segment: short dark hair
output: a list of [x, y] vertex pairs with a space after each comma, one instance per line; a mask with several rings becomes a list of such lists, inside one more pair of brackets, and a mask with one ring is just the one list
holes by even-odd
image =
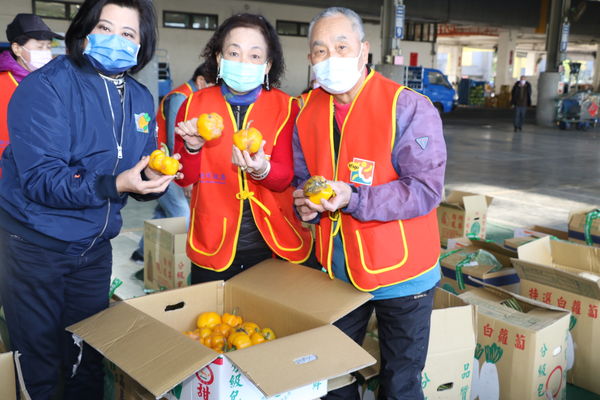
[[12, 40], [12, 42], [10, 42], [11, 46], [9, 47], [9, 51], [12, 57], [16, 60], [17, 58], [16, 54], [13, 52], [12, 47], [12, 43], [16, 43], [20, 46], [24, 46], [31, 38], [25, 35], [20, 35]]
[[231, 30], [241, 27], [252, 28], [258, 29], [262, 34], [268, 46], [268, 52], [267, 59], [271, 61], [271, 67], [268, 76], [270, 86], [279, 86], [285, 69], [282, 47], [278, 36], [273, 26], [261, 15], [244, 13], [231, 16], [222, 23], [217, 29], [203, 50], [202, 55], [205, 59], [208, 74], [211, 82], [215, 82], [217, 77], [218, 69], [216, 57], [218, 53], [222, 53], [224, 40]]
[[198, 66], [194, 72], [192, 78], [195, 81], [199, 76], [203, 77], [207, 84], [215, 83], [215, 81], [210, 79], [212, 78], [211, 77], [208, 71], [207, 63], [205, 62]]
[[156, 20], [156, 13], [151, 0], [85, 0], [69, 27], [65, 37], [66, 50], [68, 55], [73, 58], [78, 65], [84, 65], [83, 45], [85, 38], [95, 27], [99, 21], [102, 10], [106, 5], [111, 4], [137, 10], [139, 14], [140, 30], [140, 48], [137, 58], [138, 64], [129, 71], [134, 73], [142, 69], [153, 57], [155, 50], [158, 36]]

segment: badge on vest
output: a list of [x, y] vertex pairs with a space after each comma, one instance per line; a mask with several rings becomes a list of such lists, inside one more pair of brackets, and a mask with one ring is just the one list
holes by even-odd
[[348, 163], [348, 167], [351, 172], [350, 175], [350, 182], [358, 184], [367, 185], [372, 185], [373, 181], [375, 165], [375, 161], [366, 160], [354, 157], [352, 162]]
[[139, 132], [144, 133], [148, 133], [149, 131], [149, 124], [151, 120], [150, 114], [146, 113], [141, 113], [139, 114], [134, 114], [135, 121], [136, 125], [136, 130]]

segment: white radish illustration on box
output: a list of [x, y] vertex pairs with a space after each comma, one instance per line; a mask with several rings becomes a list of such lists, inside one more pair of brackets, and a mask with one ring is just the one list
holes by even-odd
[[491, 346], [485, 345], [485, 361], [481, 368], [479, 376], [479, 383], [478, 387], [480, 400], [498, 400], [500, 390], [498, 372], [496, 365], [503, 355], [503, 349], [494, 342]]
[[479, 343], [477, 343], [474, 355], [472, 380], [471, 389], [470, 400], [473, 400], [477, 398], [479, 394], [479, 385], [480, 371], [479, 360], [484, 350], [483, 346]]
[[569, 326], [569, 330], [567, 334], [566, 358], [567, 362], [566, 369], [567, 371], [573, 368], [575, 358], [575, 348], [576, 344], [574, 343], [573, 338], [571, 332], [575, 326], [577, 322], [577, 318], [571, 315], [570, 323]]

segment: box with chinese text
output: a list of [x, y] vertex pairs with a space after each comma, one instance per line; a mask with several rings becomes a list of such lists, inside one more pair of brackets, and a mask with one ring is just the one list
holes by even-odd
[[[429, 344], [425, 367], [422, 373], [422, 386], [426, 400], [451, 400], [469, 398], [473, 368], [473, 357], [475, 346], [474, 308], [453, 294], [437, 287], [435, 291], [434, 306], [431, 317], [431, 322]], [[373, 331], [366, 336], [363, 347], [378, 360], [376, 364], [363, 369], [359, 372], [365, 380], [369, 380], [379, 374], [379, 343]], [[375, 392], [377, 388], [367, 384], [363, 391], [363, 397], [367, 396], [369, 391]]]
[[[225, 282], [215, 281], [163, 292], [120, 302], [114, 306], [67, 328], [97, 350], [156, 398], [168, 395], [172, 399], [182, 395], [186, 380], [194, 381], [203, 369], [219, 357], [224, 357], [243, 374], [248, 388], [251, 384], [262, 395], [256, 400], [298, 390], [321, 390], [325, 380], [352, 372], [376, 362], [371, 356], [336, 327], [331, 324], [371, 298], [370, 294], [360, 292], [350, 285], [339, 280], [332, 280], [320, 271], [279, 260], [272, 259], [263, 262]], [[227, 353], [223, 356], [181, 333], [195, 328], [197, 316], [205, 311], [231, 312], [235, 309], [245, 319], [273, 329], [279, 338], [257, 345]], [[221, 400], [218, 396], [190, 398]], [[232, 379], [215, 375], [213, 379]]]
[[544, 238], [519, 247], [519, 259], [513, 259], [513, 264], [521, 278], [521, 291], [522, 295], [571, 311], [572, 315], [569, 336], [568, 359], [569, 380], [576, 385], [596, 393], [600, 394], [600, 381], [597, 374], [600, 369], [600, 320], [599, 316], [600, 302], [600, 248]]
[[189, 285], [189, 279], [191, 264], [186, 254], [187, 227], [184, 217], [145, 220], [144, 237], [144, 284], [146, 288], [160, 290], [177, 288]]
[[485, 285], [462, 293], [459, 298], [477, 307], [477, 345], [475, 351], [475, 359], [480, 361], [475, 366], [473, 377], [471, 398], [511, 400], [535, 400], [551, 398], [555, 400], [566, 400], [566, 393], [567, 335], [569, 323], [569, 312], [534, 301], [502, 289]]
[[438, 225], [440, 234], [440, 238], [442, 246], [446, 247], [448, 239], [462, 237], [464, 237], [468, 235], [485, 239], [486, 231], [487, 210], [493, 199], [490, 197], [466, 192], [452, 191], [440, 205], [437, 210]]

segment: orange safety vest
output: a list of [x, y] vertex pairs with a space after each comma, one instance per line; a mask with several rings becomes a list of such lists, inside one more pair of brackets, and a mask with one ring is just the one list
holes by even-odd
[[[0, 72], [0, 157], [9, 143], [9, 135], [7, 121], [8, 105], [11, 98], [18, 85], [17, 81], [9, 71]], [[1, 175], [1, 168], [0, 170], [0, 177]]]
[[[397, 180], [398, 176], [392, 164], [390, 155], [395, 142], [396, 128], [396, 102], [403, 87], [372, 70], [352, 104], [342, 127], [337, 164], [335, 164], [333, 131], [334, 113], [333, 97], [321, 89], [312, 90], [296, 122], [300, 141], [310, 175], [321, 175], [330, 180], [340, 180], [350, 184], [380, 185]], [[435, 209], [425, 215], [410, 219], [384, 222], [376, 221], [359, 221], [351, 215], [342, 212], [324, 213], [316, 227], [316, 256], [333, 279], [332, 264], [333, 237], [341, 230], [348, 276], [356, 288], [365, 292], [407, 281], [425, 273], [436, 266], [440, 251], [440, 245]]]
[[[244, 200], [248, 199], [255, 222], [264, 240], [274, 253], [291, 262], [300, 263], [308, 259], [312, 246], [312, 233], [303, 226], [296, 216], [293, 207], [292, 186], [281, 192], [274, 192], [249, 179], [245, 173], [231, 162], [233, 140], [232, 135], [238, 129], [231, 107], [224, 99], [219, 86], [214, 86], [192, 94], [189, 98], [185, 115], [185, 121], [201, 114], [215, 112], [223, 116], [225, 127], [221, 137], [206, 143], [200, 152], [201, 162], [200, 180], [193, 187], [191, 203], [192, 212], [187, 244], [187, 255], [196, 265], [219, 272], [227, 269], [234, 259], [241, 223]], [[256, 102], [248, 108], [242, 125], [246, 127], [249, 120], [261, 132], [266, 143], [264, 149], [266, 156], [270, 156], [279, 134], [290, 118], [293, 98], [276, 89], [261, 92]]]
[[166, 118], [164, 108], [164, 104], [166, 99], [172, 95], [176, 93], [184, 95], [186, 98], [190, 96], [194, 92], [190, 84], [186, 82], [168, 93], [168, 94], [164, 96], [160, 103], [158, 112], [156, 118], [158, 139], [157, 142], [160, 148], [162, 143], [167, 144], [167, 133]]

